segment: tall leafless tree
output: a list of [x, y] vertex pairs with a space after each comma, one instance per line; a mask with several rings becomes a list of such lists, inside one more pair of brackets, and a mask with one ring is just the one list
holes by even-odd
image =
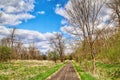
[[54, 37], [53, 36], [50, 40], [51, 47], [55, 50], [53, 51], [57, 51], [60, 57], [61, 62], [63, 62], [64, 51], [65, 45], [63, 35], [60, 33], [56, 33], [55, 32]]
[[67, 19], [71, 26], [73, 26], [74, 31], [78, 34], [74, 34], [77, 35], [80, 37], [82, 38], [80, 39], [84, 42], [83, 43], [84, 48], [86, 44], [89, 46], [91, 54], [91, 57], [93, 61], [93, 73], [95, 74], [96, 67], [95, 62], [95, 54], [94, 50], [95, 48], [94, 44], [95, 42], [98, 38], [100, 34], [104, 31], [108, 24], [106, 24], [102, 26], [104, 28], [100, 29], [98, 26], [102, 23], [104, 22], [102, 17], [101, 15], [102, 15], [101, 13], [102, 9], [104, 6], [106, 2], [104, 1], [106, 0], [70, 0], [68, 5], [65, 8], [65, 13], [67, 17]]
[[15, 46], [13, 45], [17, 44], [15, 42], [15, 36], [16, 38], [15, 34], [16, 28], [14, 27], [12, 28], [10, 28], [10, 35], [8, 37], [10, 41], [10, 47], [12, 51], [13, 56], [11, 56], [15, 59], [17, 59], [17, 55], [15, 51]]
[[13, 48], [15, 39], [15, 34], [16, 28], [12, 28], [10, 31], [10, 36], [11, 44], [11, 48]]

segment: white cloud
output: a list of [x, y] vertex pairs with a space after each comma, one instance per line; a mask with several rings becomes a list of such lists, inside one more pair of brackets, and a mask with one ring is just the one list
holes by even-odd
[[10, 34], [10, 33], [7, 28], [4, 27], [6, 26], [0, 26], [0, 39], [4, 38]]
[[73, 52], [74, 51], [71, 45], [70, 44], [66, 44], [65, 47], [65, 53], [68, 54]]
[[68, 18], [64, 9], [65, 8], [60, 7], [56, 7], [55, 12], [57, 14], [62, 16], [66, 18]]
[[62, 19], [64, 20], [61, 21], [62, 26], [63, 25], [67, 24], [67, 20]]
[[45, 14], [45, 11], [39, 11], [38, 14]]
[[0, 0], [0, 12], [2, 15], [0, 19], [0, 22], [2, 22], [1, 25], [8, 25], [6, 26], [13, 25], [17, 25], [21, 23], [22, 23], [23, 20], [26, 20], [34, 18], [36, 16], [30, 15], [32, 14], [28, 13], [34, 10], [34, 0]]
[[[24, 46], [28, 47], [30, 43], [31, 45], [34, 41], [36, 47], [42, 51], [40, 52], [44, 52], [48, 50], [49, 49], [50, 49], [48, 38], [49, 40], [49, 38], [55, 36], [53, 34], [55, 33], [48, 33], [50, 32], [45, 33], [41, 33], [37, 31], [29, 30], [20, 29], [16, 29], [15, 34], [16, 40], [18, 40], [23, 41], [21, 42], [25, 45]], [[0, 39], [4, 38], [9, 36], [10, 34], [11, 29], [9, 29], [4, 26], [0, 26]]]
[[2, 16], [1, 16], [0, 20], [2, 23], [2, 25], [17, 25], [23, 22], [21, 21], [23, 20], [27, 20], [35, 17], [29, 14], [30, 13], [26, 13], [14, 14], [8, 14], [4, 12], [2, 12]]
[[70, 1], [68, 1], [66, 5], [63, 7], [59, 6], [61, 5], [59, 4], [56, 5], [55, 13], [61, 16], [63, 16], [63, 17], [68, 19], [69, 18], [65, 10], [65, 8], [69, 8], [70, 10], [71, 6]]
[[6, 26], [0, 26], [0, 33], [3, 34], [1, 33], [9, 34], [9, 32], [7, 28], [4, 27]]
[[72, 26], [66, 25], [64, 26], [62, 26], [61, 29], [62, 32], [67, 33], [72, 36], [75, 36], [77, 34], [81, 35], [82, 33], [80, 29], [81, 28], [76, 28]]
[[60, 7], [62, 5], [60, 4], [56, 4], [56, 7]]
[[0, 9], [1, 7], [3, 11], [7, 13], [15, 13], [22, 12], [26, 12], [30, 11], [34, 9], [34, 0], [9, 0], [11, 1], [7, 0], [0, 0], [1, 4], [0, 2]]

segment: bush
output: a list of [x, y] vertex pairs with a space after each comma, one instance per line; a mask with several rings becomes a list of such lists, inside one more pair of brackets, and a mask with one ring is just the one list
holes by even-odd
[[12, 52], [10, 48], [5, 46], [0, 46], [0, 62], [6, 62], [10, 60], [12, 55]]
[[49, 59], [54, 61], [56, 63], [57, 60], [59, 56], [57, 53], [58, 52], [53, 51], [48, 54]]

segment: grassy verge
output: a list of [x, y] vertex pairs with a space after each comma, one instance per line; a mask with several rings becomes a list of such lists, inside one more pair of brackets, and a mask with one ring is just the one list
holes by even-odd
[[106, 64], [98, 62], [96, 63], [97, 65], [97, 71], [99, 75], [99, 80], [120, 80], [120, 63], [116, 64]]
[[48, 69], [43, 73], [40, 72], [38, 75], [28, 80], [44, 80], [48, 77], [54, 73], [65, 64], [57, 64], [57, 65], [53, 67]]
[[95, 78], [88, 73], [86, 72], [77, 65], [77, 63], [73, 62], [74, 67], [77, 71], [78, 72], [81, 79], [82, 80], [97, 80]]
[[[37, 75], [41, 75], [43, 78], [44, 74], [47, 78], [48, 74], [49, 73], [45, 73], [47, 72], [52, 73], [52, 71], [50, 71], [52, 68], [55, 68], [53, 71], [58, 70], [56, 68], [58, 68], [62, 66], [63, 65], [59, 63], [57, 64], [53, 63], [55, 62], [49, 61], [45, 61], [31, 60], [18, 60], [16, 61], [11, 61], [10, 63], [6, 62], [8, 63], [0, 63], [0, 80], [28, 80], [37, 76]], [[45, 79], [40, 79], [43, 80]]]

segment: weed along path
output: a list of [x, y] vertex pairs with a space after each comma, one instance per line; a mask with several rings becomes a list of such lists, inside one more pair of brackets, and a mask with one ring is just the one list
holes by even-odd
[[78, 76], [71, 62], [68, 62], [65, 66], [56, 73], [49, 78], [45, 80], [80, 80], [78, 77]]

